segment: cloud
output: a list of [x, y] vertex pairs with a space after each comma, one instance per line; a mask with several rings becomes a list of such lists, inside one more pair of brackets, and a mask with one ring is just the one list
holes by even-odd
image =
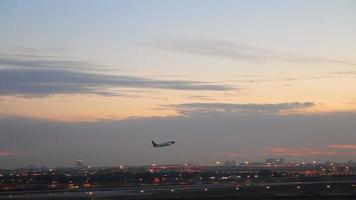
[[241, 83], [255, 83], [274, 82], [287, 82], [291, 81], [308, 80], [326, 79], [345, 78], [354, 78], [352, 73], [348, 74], [334, 73], [330, 73], [328, 74], [324, 74], [318, 75], [294, 77], [276, 78], [272, 78], [258, 79], [254, 79], [248, 78], [250, 79], [231, 80], [229, 81], [233, 81]]
[[248, 113], [261, 114], [277, 114], [285, 111], [298, 110], [307, 108], [315, 106], [315, 103], [311, 102], [292, 102], [288, 103], [266, 104], [252, 104], [254, 103], [246, 104], [219, 103], [187, 103], [185, 104], [169, 105], [175, 108], [178, 113], [186, 116], [197, 115], [201, 115], [220, 114]]
[[356, 144], [330, 144], [332, 145], [328, 145], [328, 147], [332, 148], [341, 149], [356, 149]]
[[[0, 117], [0, 148], [9, 152], [43, 152], [35, 156], [10, 156], [0, 160], [0, 165], [4, 168], [26, 166], [30, 164], [53, 166], [73, 166], [76, 159], [82, 159], [88, 164], [96, 166], [139, 165], [148, 164], [154, 162], [165, 164], [187, 163], [204, 164], [211, 164], [218, 160], [227, 160], [234, 157], [252, 161], [261, 161], [270, 156], [284, 156], [287, 160], [302, 161], [309, 159], [324, 161], [343, 162], [355, 158], [356, 152], [352, 150], [342, 150], [328, 148], [328, 144], [345, 144], [349, 141], [355, 141], [356, 121], [356, 113], [345, 113], [328, 113], [308, 115], [280, 115], [270, 114], [232, 115], [223, 118], [216, 115], [209, 117], [185, 117], [181, 116], [134, 118], [119, 120], [103, 120], [88, 122], [65, 122], [16, 117]], [[150, 146], [151, 139], [161, 141], [176, 140], [176, 145], [162, 151], [158, 151]]]
[[155, 47], [167, 50], [179, 51], [180, 52], [209, 56], [222, 57], [232, 59], [237, 59], [251, 61], [259, 61], [270, 60], [275, 61], [298, 62], [321, 62], [339, 64], [347, 65], [356, 66], [356, 63], [354, 63], [338, 60], [332, 59], [316, 56], [312, 56], [287, 52], [279, 51], [253, 46], [237, 43], [232, 42], [224, 40], [214, 39], [178, 39], [167, 41], [154, 43], [149, 45]]
[[296, 148], [278, 147], [270, 147], [272, 148], [267, 148], [263, 151], [262, 155], [271, 156], [285, 156], [298, 157], [317, 156], [355, 156], [356, 152], [341, 152], [333, 151], [317, 148], [308, 148], [310, 147], [304, 148]]
[[0, 151], [0, 157], [9, 156], [17, 156], [28, 155], [25, 153], [16, 153], [4, 151]]
[[292, 149], [284, 147], [273, 147], [265, 149], [262, 155], [284, 156], [301, 157], [305, 156], [320, 155], [333, 155], [336, 153], [334, 152], [324, 151], [318, 150], [311, 148], [298, 148]]
[[100, 95], [117, 95], [117, 93], [111, 92], [108, 89], [115, 87], [134, 88], [147, 88], [156, 89], [179, 90], [201, 90], [220, 91], [233, 90], [234, 88], [230, 86], [224, 85], [213, 84], [202, 82], [179, 80], [161, 80], [137, 77], [133, 76], [106, 75], [102, 74], [82, 72], [69, 70], [59, 69], [7, 69], [0, 69], [0, 95], [32, 95], [36, 96], [56, 94], [73, 94], [90, 93]]
[[55, 94], [94, 94], [106, 96], [123, 95], [116, 92], [110, 91], [110, 88], [147, 88], [156, 89], [179, 90], [202, 90], [219, 91], [232, 90], [237, 89], [227, 85], [222, 85], [204, 82], [181, 80], [160, 80], [134, 76], [114, 75], [106, 75], [96, 71], [106, 71], [104, 67], [90, 62], [66, 59], [29, 53], [25, 53], [15, 54], [0, 54], [0, 81], [0, 95], [21, 95], [31, 97], [45, 96]]
[[43, 69], [72, 69], [76, 70], [81, 69], [92, 70], [97, 69], [105, 70], [104, 67], [90, 62], [84, 61], [64, 59], [54, 58], [50, 56], [32, 55], [33, 54], [28, 55], [20, 54], [0, 54], [0, 66], [6, 67], [17, 68]]

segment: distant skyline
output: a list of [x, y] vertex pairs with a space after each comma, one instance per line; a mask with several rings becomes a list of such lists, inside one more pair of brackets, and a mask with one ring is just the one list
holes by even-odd
[[[0, 5], [0, 121], [0, 165], [6, 168], [32, 165], [65, 166], [71, 165], [79, 158], [90, 164], [102, 166], [125, 164], [134, 165], [156, 163], [212, 163], [218, 160], [263, 160], [267, 157], [284, 157], [288, 160], [305, 161], [317, 160], [346, 161], [356, 157], [356, 2], [351, 0], [317, 0], [219, 1], [209, 0], [187, 1], [142, 0], [124, 1], [67, 0], [55, 2], [47, 0], [17, 1], [1, 0]], [[153, 139], [159, 142], [175, 140], [177, 145], [164, 149], [152, 149], [149, 142]]]

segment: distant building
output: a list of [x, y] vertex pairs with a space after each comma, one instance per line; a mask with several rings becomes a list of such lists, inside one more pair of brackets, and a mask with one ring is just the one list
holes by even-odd
[[224, 164], [226, 166], [237, 166], [238, 162], [233, 160], [226, 160]]
[[280, 165], [284, 164], [285, 161], [284, 158], [267, 158], [266, 160], [266, 164], [269, 165]]
[[77, 160], [76, 163], [76, 168], [83, 169], [81, 168], [85, 168], [88, 167], [84, 165], [82, 160]]

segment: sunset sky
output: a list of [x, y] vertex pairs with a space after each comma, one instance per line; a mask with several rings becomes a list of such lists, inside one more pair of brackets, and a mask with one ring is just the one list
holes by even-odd
[[[6, 168], [34, 165], [43, 166], [71, 166], [77, 158], [93, 165], [134, 165], [156, 163], [186, 163], [211, 164], [218, 160], [263, 160], [267, 157], [285, 157], [290, 161], [326, 160], [345, 161], [356, 157], [356, 4], [354, 0], [279, 0], [257, 1], [179, 0], [175, 1], [155, 0], [99, 1], [85, 0], [41, 1], [0, 0], [0, 165]], [[160, 141], [173, 140], [177, 142], [175, 146], [158, 150], [150, 147], [151, 139]]]

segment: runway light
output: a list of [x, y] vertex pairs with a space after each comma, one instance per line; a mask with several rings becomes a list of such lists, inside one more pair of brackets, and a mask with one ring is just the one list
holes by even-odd
[[208, 188], [205, 188], [204, 191], [208, 191]]
[[266, 186], [266, 189], [270, 189], [270, 186]]

